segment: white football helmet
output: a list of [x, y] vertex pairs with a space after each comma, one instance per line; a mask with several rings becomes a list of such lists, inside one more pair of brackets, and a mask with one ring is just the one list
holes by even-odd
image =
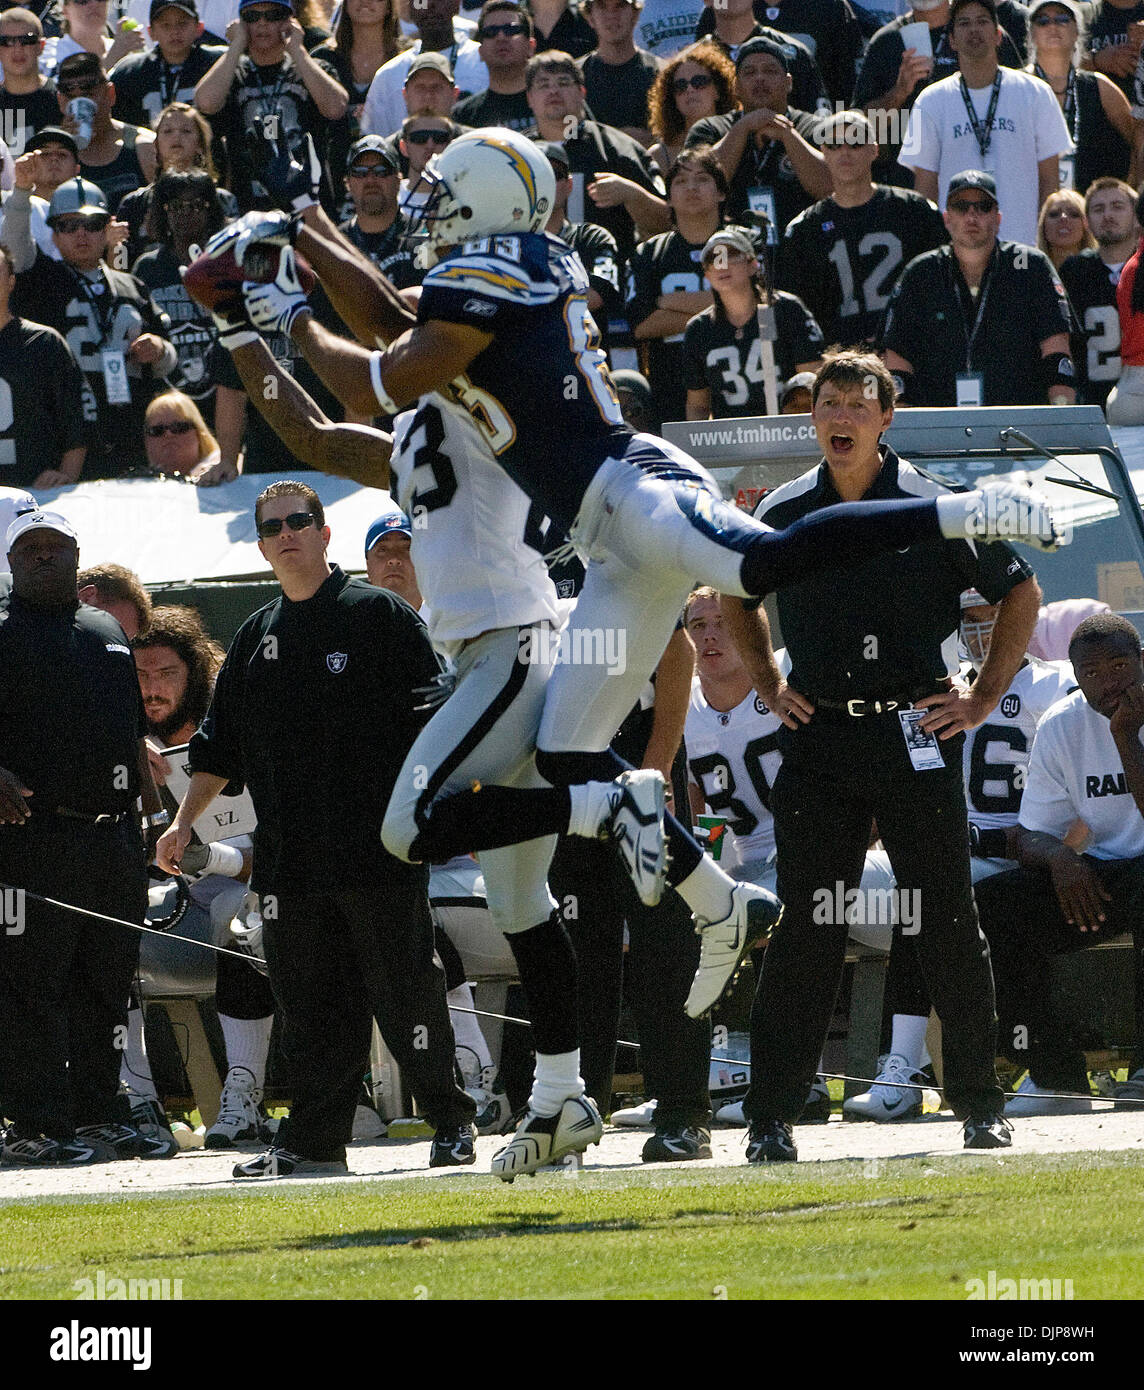
[[476, 129], [460, 136], [430, 160], [422, 176], [432, 189], [422, 208], [414, 210], [410, 236], [422, 236], [433, 254], [444, 248], [485, 237], [543, 231], [555, 201], [555, 177], [550, 163], [535, 143], [517, 132], [497, 127]]

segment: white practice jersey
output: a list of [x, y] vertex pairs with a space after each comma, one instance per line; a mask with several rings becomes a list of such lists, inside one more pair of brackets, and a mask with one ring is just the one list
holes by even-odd
[[411, 520], [411, 556], [429, 613], [429, 632], [434, 644], [443, 649], [487, 631], [548, 620], [559, 627], [563, 612], [543, 558], [546, 519], [496, 462], [471, 415], [435, 391], [395, 418], [391, 495]]
[[1076, 818], [1083, 820], [1092, 833], [1085, 852], [1099, 859], [1123, 859], [1144, 856], [1144, 821], [1128, 788], [1122, 761], [1111, 733], [1109, 720], [1090, 707], [1079, 689], [1050, 709], [1038, 727], [1026, 786], [1020, 808], [1020, 824], [1028, 830], [1044, 832], [1062, 839]]
[[720, 862], [725, 869], [768, 859], [775, 851], [774, 823], [770, 807], [770, 790], [782, 761], [776, 734], [782, 723], [752, 690], [739, 705], [728, 711], [716, 711], [705, 700], [698, 676], [694, 678], [684, 733], [690, 780], [701, 789], [709, 814], [730, 817], [728, 832], [729, 842]]
[[1016, 824], [1036, 728], [1044, 714], [1077, 685], [1068, 662], [1045, 662], [1030, 658], [1014, 677], [1005, 694], [983, 724], [967, 733], [964, 746], [963, 763], [969, 820], [983, 830], [1005, 828]]

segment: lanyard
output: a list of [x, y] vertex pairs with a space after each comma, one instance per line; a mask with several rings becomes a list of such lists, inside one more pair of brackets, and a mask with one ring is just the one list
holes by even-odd
[[[1063, 106], [1063, 114], [1075, 146], [1078, 140], [1079, 132], [1079, 106], [1077, 90], [1077, 81], [1075, 68], [1070, 64]], [[1034, 67], [1034, 74], [1047, 82], [1050, 81], [1038, 63]]]
[[160, 73], [160, 91], [162, 106], [163, 110], [177, 98], [179, 78], [184, 65], [173, 66], [169, 64], [165, 58], [161, 58]]
[[982, 123], [975, 110], [964, 76], [959, 77], [961, 95], [979, 148], [982, 161], [986, 159], [991, 142], [994, 117], [996, 113], [1002, 83], [1002, 71], [999, 67], [994, 78], [991, 97], [984, 123]]
[[286, 70], [284, 61], [279, 64], [274, 80], [269, 89], [269, 95], [267, 95], [267, 85], [262, 80], [262, 69], [255, 65], [255, 71], [258, 75], [258, 91], [256, 99], [259, 107], [259, 115], [263, 117], [271, 116], [279, 110], [281, 105], [280, 98], [286, 82]]
[[111, 327], [115, 309], [115, 299], [102, 265], [99, 272], [103, 288], [103, 294], [97, 294], [91, 282], [83, 273], [72, 268], [72, 274], [80, 292], [91, 307], [100, 331], [100, 347], [106, 343]]
[[953, 296], [957, 304], [966, 348], [966, 372], [973, 371], [972, 361], [974, 344], [979, 331], [984, 320], [987, 303], [993, 280], [993, 273], [998, 257], [998, 249], [995, 245], [993, 254], [984, 274], [976, 302], [976, 314], [971, 331], [966, 321], [964, 302], [954, 269], [954, 256], [950, 254], [946, 267], [950, 280]]

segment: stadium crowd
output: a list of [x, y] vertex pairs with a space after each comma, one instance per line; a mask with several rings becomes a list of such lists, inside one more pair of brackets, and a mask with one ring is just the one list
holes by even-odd
[[[1144, 424], [1144, 279], [1144, 4], [1133, 0], [773, 0], [483, 0], [340, 0], [68, 0], [0, 12], [0, 502], [13, 578], [0, 597], [0, 846], [0, 881], [19, 885], [28, 867], [2, 843], [39, 808], [16, 744], [45, 695], [27, 674], [30, 608], [52, 600], [37, 558], [91, 610], [83, 630], [135, 658], [139, 763], [116, 667], [117, 720], [103, 720], [98, 679], [82, 710], [131, 769], [113, 807], [58, 792], [71, 854], [106, 858], [94, 909], [133, 918], [142, 868], [122, 821], [141, 796], [149, 851], [179, 807], [165, 751], [197, 738], [196, 767], [226, 784], [240, 767], [235, 669], [190, 608], [153, 608], [141, 581], [107, 557], [75, 573], [76, 531], [32, 496], [96, 479], [159, 476], [203, 487], [321, 467], [249, 389], [269, 371], [299, 384], [326, 423], [392, 428], [383, 391], [347, 406], [288, 321], [264, 331], [253, 376], [243, 336], [193, 298], [182, 276], [210, 239], [245, 213], [316, 206], [411, 305], [429, 266], [418, 250], [429, 162], [470, 129], [505, 127], [535, 141], [556, 182], [547, 228], [576, 251], [626, 420], [654, 434], [664, 422], [818, 410], [838, 350], [878, 354], [885, 409], [1089, 403], [1115, 424]], [[1134, 628], [1099, 605], [1040, 615], [1031, 568], [956, 569], [968, 690], [1004, 676], [987, 726], [952, 721], [965, 749], [947, 761], [967, 808], [977, 915], [991, 954], [1001, 1044], [1027, 1076], [1008, 1116], [1092, 1110], [1083, 1056], [1051, 1001], [1051, 958], [1130, 931], [1135, 941], [1136, 1047], [1119, 1100], [1144, 1103], [1144, 669]], [[180, 863], [190, 891], [178, 931], [211, 941], [236, 918], [235, 950], [201, 975], [218, 1008], [229, 1070], [206, 1147], [271, 1144], [235, 1176], [343, 1171], [371, 1014], [435, 1129], [431, 1164], [471, 1163], [471, 1132], [510, 1134], [527, 1102], [527, 1040], [473, 1015], [475, 985], [513, 976], [477, 864], [462, 854], [409, 881], [432, 908], [432, 924], [398, 899], [373, 905], [336, 848], [297, 843], [292, 862], [341, 876], [346, 969], [313, 979], [306, 892], [263, 944], [255, 905], [259, 868], [249, 833], [195, 842]], [[796, 686], [813, 661], [775, 652], [713, 586], [693, 592], [646, 695], [620, 726], [612, 747], [636, 767], [662, 771], [677, 816], [701, 818], [732, 879], [790, 889], [797, 857], [770, 791], [815, 707]], [[147, 982], [165, 969], [160, 948], [128, 938], [105, 963], [99, 929], [73, 926], [67, 957], [49, 968], [10, 942], [0, 969], [0, 1104], [5, 1162], [74, 1163], [178, 1152], [143, 1040]], [[580, 971], [580, 1062], [588, 1094], [609, 1112], [624, 988], [639, 1030], [648, 1103], [613, 1115], [613, 1122], [651, 1125], [647, 1162], [710, 1157], [710, 1019], [682, 1008], [700, 954], [682, 896], [641, 903], [613, 850], [581, 831], [562, 834], [550, 880], [557, 902], [582, 904], [567, 927]], [[752, 1125], [751, 1161], [794, 1159], [793, 1122], [827, 1118], [830, 1100], [815, 1073], [838, 980], [821, 968], [819, 1030], [789, 918], [770, 966], [756, 953], [769, 1022], [751, 1021], [755, 1066], [787, 1047], [790, 1073], [730, 1099], [722, 1119]], [[873, 939], [890, 956], [884, 1055], [871, 1089], [845, 1102], [850, 1117], [897, 1122], [922, 1113], [931, 1003], [953, 1037], [966, 974], [941, 974], [902, 930]], [[370, 606], [351, 580], [336, 600], [406, 651], [410, 691], [438, 677], [422, 628], [399, 629], [429, 586], [410, 560], [414, 522], [393, 507], [361, 538], [368, 581], [405, 602]], [[289, 602], [346, 578], [325, 560], [322, 504], [310, 488], [284, 483], [259, 497], [258, 538]], [[268, 706], [263, 773], [285, 820], [287, 770], [323, 795], [320, 759], [262, 687]], [[419, 971], [418, 1007], [450, 1008], [458, 1078], [436, 1024], [423, 1058], [394, 1022]], [[277, 1004], [294, 1110], [279, 1138], [262, 1102]], [[307, 300], [315, 332], [371, 342], [332, 283], [319, 281]], [[868, 805], [854, 872], [868, 891], [890, 891], [901, 847], [870, 842]], [[957, 1111], [984, 1146], [1009, 1142], [986, 1082]], [[409, 918], [405, 950], [373, 951], [358, 919]], [[28, 887], [81, 893], [91, 885], [53, 880], [43, 846]], [[394, 776], [420, 731], [392, 717]], [[584, 581], [575, 562], [553, 573], [561, 601]], [[278, 542], [304, 554], [313, 587], [284, 566]], [[778, 997], [802, 1017], [776, 1039]], [[377, 846], [387, 795], [362, 818]], [[1092, 777], [1115, 799], [1092, 810]], [[254, 644], [286, 638], [273, 617]], [[378, 874], [408, 867], [381, 849]], [[344, 1038], [321, 1027], [343, 1007]], [[955, 1056], [951, 1096], [971, 1069]]]

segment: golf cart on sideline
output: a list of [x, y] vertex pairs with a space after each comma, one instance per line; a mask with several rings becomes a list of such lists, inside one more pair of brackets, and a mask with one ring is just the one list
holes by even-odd
[[[1029, 479], [1051, 499], [1057, 525], [1068, 541], [1057, 553], [1032, 555], [1045, 604], [1068, 598], [1095, 597], [1130, 619], [1144, 635], [1144, 519], [1129, 470], [1100, 409], [1094, 406], [899, 409], [884, 437], [899, 455], [947, 483], [976, 487], [986, 481], [1016, 476]], [[668, 423], [663, 436], [690, 454], [716, 476], [725, 496], [751, 511], [764, 494], [807, 471], [822, 460], [810, 415], [794, 415]], [[1119, 431], [1133, 455], [1144, 451], [1136, 439], [1144, 430]], [[768, 601], [768, 615], [775, 621], [774, 604]]]

